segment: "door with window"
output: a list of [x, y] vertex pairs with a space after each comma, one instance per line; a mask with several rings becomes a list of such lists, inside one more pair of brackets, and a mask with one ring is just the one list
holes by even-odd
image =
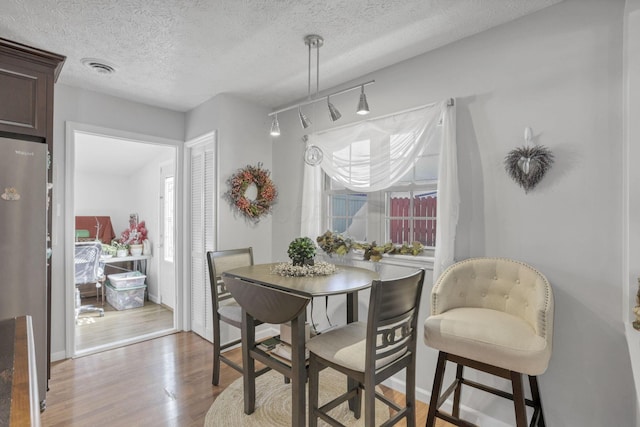
[[175, 217], [175, 166], [174, 162], [165, 163], [160, 166], [160, 233], [159, 262], [159, 275], [160, 303], [173, 309], [175, 305]]
[[190, 158], [191, 198], [190, 219], [191, 227], [190, 231], [191, 243], [190, 251], [191, 257], [190, 275], [191, 279], [191, 329], [209, 341], [213, 340], [212, 304], [206, 256], [207, 251], [215, 250], [215, 196], [216, 190], [215, 157], [215, 140], [213, 136], [192, 148]]

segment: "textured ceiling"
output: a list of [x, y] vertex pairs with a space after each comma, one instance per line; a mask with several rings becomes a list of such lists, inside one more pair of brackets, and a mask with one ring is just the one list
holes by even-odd
[[[307, 49], [302, 38], [307, 34], [320, 34], [326, 42], [320, 50], [320, 87], [328, 88], [557, 3], [562, 0], [328, 0], [324, 2], [298, 0], [1, 0], [0, 5], [0, 36], [68, 56], [58, 82], [175, 110], [187, 111], [219, 93], [232, 93], [271, 107], [277, 107], [304, 98], [307, 92]], [[99, 75], [81, 64], [81, 58], [100, 58], [118, 69], [114, 75]]]

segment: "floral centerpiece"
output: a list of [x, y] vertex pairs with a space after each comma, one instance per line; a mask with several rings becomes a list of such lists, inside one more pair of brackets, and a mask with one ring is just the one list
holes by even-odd
[[312, 265], [295, 265], [291, 262], [279, 263], [274, 266], [271, 271], [273, 274], [277, 274], [282, 276], [301, 277], [324, 276], [334, 274], [337, 270], [336, 266], [332, 264], [323, 261], [319, 261]]
[[[228, 183], [230, 188], [225, 195], [235, 209], [251, 221], [258, 222], [260, 218], [268, 214], [277, 198], [277, 189], [269, 176], [270, 172], [262, 167], [262, 163], [258, 163], [258, 166], [253, 166], [249, 165], [239, 170], [229, 178]], [[257, 193], [256, 198], [252, 200], [246, 197], [246, 192], [251, 184], [256, 185]]]
[[147, 231], [145, 221], [142, 221], [138, 223], [134, 221], [130, 221], [130, 227], [122, 232], [118, 241], [125, 244], [131, 245], [142, 244], [147, 238]]

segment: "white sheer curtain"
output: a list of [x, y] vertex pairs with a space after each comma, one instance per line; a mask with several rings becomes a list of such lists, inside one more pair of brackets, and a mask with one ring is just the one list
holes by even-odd
[[[407, 112], [361, 122], [309, 136], [309, 144], [319, 147], [323, 153], [323, 160], [318, 167], [305, 164], [301, 219], [301, 235], [314, 239], [323, 232], [321, 219], [322, 171], [347, 188], [360, 192], [370, 192], [384, 190], [399, 181], [414, 164], [421, 155], [438, 142], [436, 138], [442, 136], [439, 161], [436, 248], [434, 268], [434, 281], [445, 266], [452, 264], [459, 203], [455, 131], [455, 106], [448, 106], [449, 99], [428, 106]], [[439, 133], [436, 127], [441, 123], [443, 127]]]

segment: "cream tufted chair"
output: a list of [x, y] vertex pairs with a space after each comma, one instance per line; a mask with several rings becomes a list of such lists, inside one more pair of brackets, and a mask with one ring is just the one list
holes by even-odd
[[[536, 376], [546, 372], [552, 349], [553, 321], [553, 296], [551, 288], [545, 276], [525, 263], [503, 258], [472, 258], [454, 264], [442, 274], [432, 289], [431, 302], [431, 314], [424, 323], [424, 340], [427, 345], [438, 350], [439, 355], [426, 425], [432, 427], [438, 417], [459, 426], [469, 424], [459, 418], [461, 386], [466, 385], [483, 390], [514, 401], [517, 427], [527, 426], [526, 404], [535, 408], [530, 426], [545, 426]], [[465, 366], [499, 376], [512, 382], [513, 395], [463, 378], [463, 370]], [[456, 380], [440, 397], [447, 360], [457, 364]], [[452, 414], [443, 413], [438, 408], [452, 393], [454, 397]], [[525, 399], [521, 374], [528, 374], [532, 399]]]

